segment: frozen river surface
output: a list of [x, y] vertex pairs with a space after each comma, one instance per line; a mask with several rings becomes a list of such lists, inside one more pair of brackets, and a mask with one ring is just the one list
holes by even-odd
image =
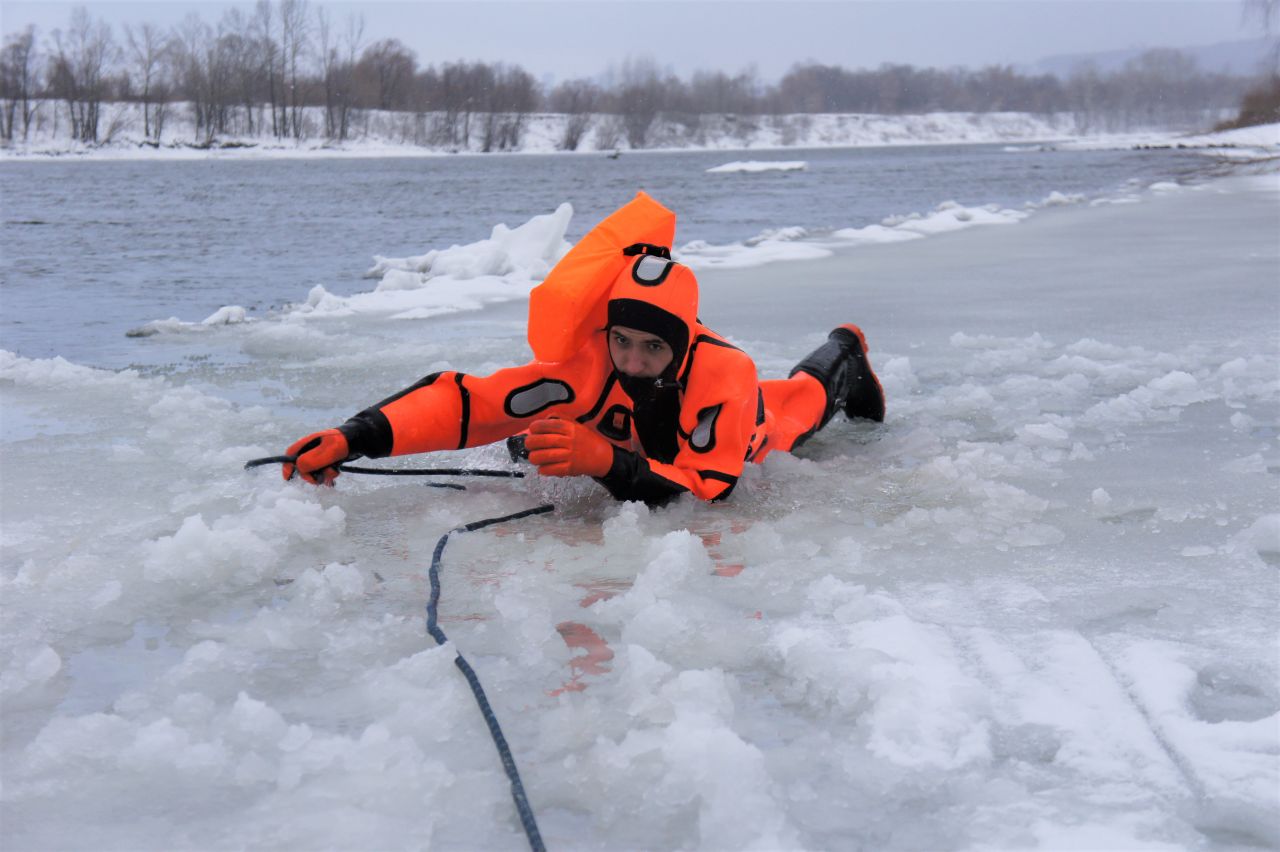
[[[409, 263], [391, 263], [375, 295], [312, 292], [304, 307], [250, 323], [160, 326], [136, 344], [169, 359], [118, 372], [30, 352], [0, 354], [3, 535], [0, 697], [4, 711], [0, 829], [7, 849], [521, 849], [525, 844], [497, 758], [449, 647], [432, 648], [421, 621], [430, 553], [441, 533], [459, 524], [552, 501], [555, 513], [456, 537], [444, 556], [442, 626], [479, 672], [506, 730], [549, 849], [1247, 849], [1280, 845], [1276, 614], [1280, 599], [1280, 391], [1278, 375], [1280, 181], [1273, 175], [1133, 191], [1126, 203], [1058, 205], [996, 225], [905, 240], [900, 229], [934, 230], [914, 219], [817, 259], [702, 272], [704, 320], [754, 354], [764, 376], [781, 376], [837, 322], [862, 323], [890, 403], [884, 425], [833, 423], [797, 457], [776, 455], [747, 474], [728, 504], [616, 505], [590, 481], [469, 482], [465, 493], [352, 474], [327, 491], [239, 468], [439, 368], [484, 372], [523, 358], [524, 301], [500, 298], [484, 309], [431, 317]], [[511, 251], [554, 230], [554, 216], [500, 242]], [[487, 467], [507, 464], [492, 447], [456, 455]], [[982, 218], [976, 210], [942, 211], [959, 222]]]

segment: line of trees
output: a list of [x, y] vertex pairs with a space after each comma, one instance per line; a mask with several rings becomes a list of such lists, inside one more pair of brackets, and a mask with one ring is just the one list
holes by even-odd
[[[576, 79], [543, 88], [525, 69], [504, 63], [458, 62], [422, 66], [414, 53], [396, 38], [368, 42], [358, 15], [334, 22], [328, 11], [305, 0], [258, 0], [249, 13], [232, 8], [213, 26], [194, 13], [168, 31], [147, 23], [116, 33], [81, 7], [72, 11], [69, 24], [41, 42], [33, 28], [8, 37], [0, 53], [0, 140], [26, 140], [37, 121], [90, 145], [108, 141], [122, 129], [119, 118], [103, 121], [103, 104], [126, 102], [141, 106], [144, 138], [156, 145], [177, 105], [190, 111], [197, 145], [232, 136], [343, 140], [369, 133], [372, 111], [400, 113], [404, 138], [418, 144], [487, 151], [519, 148], [528, 115], [545, 110], [566, 115], [560, 147], [575, 150], [595, 124], [597, 147], [644, 147], [658, 117], [694, 127], [701, 116], [842, 112], [897, 114], [939, 111], [1073, 113], [1081, 130], [1120, 129], [1135, 126], [1187, 126], [1238, 104], [1251, 79], [1201, 71], [1190, 56], [1175, 50], [1151, 50], [1111, 74], [1085, 67], [1066, 80], [1050, 75], [1026, 75], [1006, 66], [946, 70], [889, 64], [869, 71], [810, 63], [796, 65], [776, 84], [762, 83], [754, 73], [699, 72], [683, 80], [648, 60], [627, 61], [598, 80]], [[308, 120], [318, 108], [323, 121]]]

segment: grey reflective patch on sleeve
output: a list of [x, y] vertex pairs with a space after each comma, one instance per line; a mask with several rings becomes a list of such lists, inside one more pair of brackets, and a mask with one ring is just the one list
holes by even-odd
[[635, 281], [643, 285], [652, 286], [659, 284], [666, 278], [672, 265], [672, 261], [651, 255], [646, 255], [639, 258], [633, 267], [632, 274]]
[[718, 405], [700, 411], [698, 422], [689, 439], [689, 444], [692, 449], [698, 452], [707, 452], [715, 446], [715, 439], [714, 426], [722, 407]]
[[518, 418], [526, 418], [556, 404], [567, 403], [575, 398], [570, 386], [563, 381], [552, 379], [543, 379], [530, 385], [515, 389], [507, 397], [504, 407], [508, 415]]

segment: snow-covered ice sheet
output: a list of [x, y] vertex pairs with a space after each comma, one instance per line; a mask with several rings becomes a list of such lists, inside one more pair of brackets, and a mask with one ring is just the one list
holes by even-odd
[[[728, 504], [615, 505], [590, 481], [473, 482], [460, 494], [396, 480], [345, 476], [329, 491], [238, 467], [442, 367], [481, 373], [525, 357], [521, 301], [450, 316], [390, 323], [387, 311], [339, 311], [204, 328], [240, 359], [167, 377], [0, 355], [4, 485], [0, 696], [4, 711], [1, 800], [5, 846], [17, 849], [385, 848], [520, 849], [524, 844], [501, 769], [449, 647], [433, 648], [422, 627], [426, 567], [438, 536], [459, 524], [551, 501], [557, 513], [456, 537], [444, 556], [442, 625], [479, 671], [512, 745], [549, 848], [1187, 849], [1280, 845], [1280, 746], [1275, 615], [1280, 598], [1280, 379], [1277, 356], [1280, 184], [1274, 174], [1143, 195], [1130, 205], [1054, 204], [1013, 226], [839, 249], [811, 261], [702, 272], [704, 320], [752, 353], [765, 376], [782, 376], [838, 322], [862, 323], [890, 404], [884, 425], [835, 421], [797, 456], [776, 455], [748, 472]], [[488, 447], [431, 459], [506, 466], [505, 453]], [[550, 228], [531, 228], [554, 256]]]

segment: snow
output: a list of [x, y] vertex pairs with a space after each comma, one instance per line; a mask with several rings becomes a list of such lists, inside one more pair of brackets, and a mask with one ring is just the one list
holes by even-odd
[[389, 312], [392, 319], [421, 319], [467, 310], [478, 310], [487, 304], [528, 298], [529, 293], [571, 247], [563, 237], [573, 212], [572, 205], [563, 202], [552, 215], [537, 216], [514, 229], [499, 223], [489, 239], [406, 258], [375, 257], [375, 264], [365, 275], [380, 280], [374, 291], [344, 298], [332, 295], [316, 284], [303, 304], [296, 309], [297, 314], [348, 315], [354, 313]]
[[1230, 130], [1197, 134], [1141, 133], [1119, 134], [1109, 138], [1085, 138], [1068, 140], [1054, 145], [1065, 150], [1095, 150], [1103, 148], [1175, 147], [1201, 149], [1207, 154], [1228, 159], [1246, 160], [1275, 158], [1280, 147], [1280, 122]]
[[698, 271], [710, 269], [742, 269], [782, 261], [808, 260], [828, 257], [848, 246], [871, 245], [898, 242], [960, 230], [980, 225], [1013, 224], [1025, 219], [1032, 211], [1045, 207], [1076, 203], [1084, 199], [1055, 192], [1040, 202], [1029, 202], [1024, 210], [1015, 210], [992, 205], [966, 207], [951, 200], [940, 203], [935, 209], [926, 213], [915, 212], [888, 216], [881, 223], [857, 228], [841, 228], [824, 235], [811, 234], [799, 227], [771, 229], [739, 243], [716, 245], [701, 241], [692, 241], [679, 247], [673, 254], [676, 259]]
[[[1009, 151], [1062, 147], [1068, 149], [1155, 146], [1202, 148], [1218, 156], [1273, 156], [1280, 143], [1280, 124], [1209, 134], [1194, 134], [1156, 129], [1120, 134], [1090, 132], [1068, 114], [936, 112], [904, 115], [859, 114], [703, 115], [694, 124], [658, 117], [647, 134], [644, 148], [658, 150], [782, 150], [790, 148], [865, 147], [1007, 142]], [[192, 144], [197, 139], [189, 103], [172, 104], [160, 145], [144, 139], [142, 110], [139, 104], [109, 103], [103, 104], [102, 143], [92, 146], [67, 139], [65, 121], [54, 123], [51, 118], [32, 130], [28, 139], [0, 148], [0, 158], [119, 160], [276, 158], [429, 157], [479, 152], [481, 141], [474, 137], [469, 145], [432, 145], [415, 143], [442, 115], [366, 111], [354, 122], [356, 138], [337, 143], [322, 138], [323, 109], [316, 107], [302, 109], [305, 138], [298, 140], [253, 136], [221, 136], [206, 148]], [[560, 152], [568, 115], [539, 113], [525, 116], [519, 153]], [[585, 154], [616, 153], [631, 149], [618, 116], [593, 115], [577, 151]], [[735, 161], [725, 165], [725, 171], [757, 171], [759, 161]], [[801, 168], [791, 161], [787, 168]]]
[[[1094, 206], [1051, 198], [1021, 211], [946, 204], [849, 233], [815, 236], [782, 227], [737, 246], [682, 246], [703, 282], [702, 317], [753, 354], [766, 377], [782, 376], [838, 322], [861, 323], [890, 404], [884, 425], [835, 421], [797, 456], [773, 455], [724, 504], [616, 505], [591, 481], [469, 481], [466, 493], [353, 474], [322, 490], [239, 466], [439, 368], [487, 372], [524, 355], [522, 295], [563, 252], [567, 208], [472, 243], [375, 264], [376, 289], [345, 298], [319, 290], [282, 313], [249, 323], [232, 305], [172, 336], [220, 348], [210, 369], [111, 371], [0, 352], [4, 487], [0, 693], [5, 716], [1, 803], [7, 847], [102, 849], [524, 847], [505, 778], [453, 656], [460, 651], [475, 665], [504, 726], [549, 848], [1187, 849], [1280, 845], [1280, 698], [1275, 640], [1280, 398], [1276, 331], [1280, 181], [1274, 173], [1133, 195], [1133, 204]], [[550, 501], [557, 513], [455, 536], [444, 555], [442, 621], [454, 644], [437, 649], [423, 633], [424, 574], [437, 538], [454, 526]], [[487, 447], [433, 458], [505, 467], [505, 452]]]
[[807, 162], [803, 161], [734, 161], [718, 166], [707, 169], [707, 173], [754, 173], [770, 171], [800, 171], [807, 168]]

